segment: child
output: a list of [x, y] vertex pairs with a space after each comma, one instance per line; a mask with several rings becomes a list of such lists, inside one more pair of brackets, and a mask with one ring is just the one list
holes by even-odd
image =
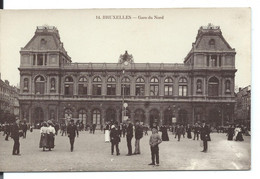
[[151, 153], [152, 163], [148, 164], [151, 165], [155, 165], [155, 157], [156, 159], [156, 166], [159, 166], [159, 148], [158, 146], [162, 141], [159, 134], [158, 133], [157, 129], [156, 128], [152, 128], [152, 135], [151, 135], [149, 143], [151, 148]]

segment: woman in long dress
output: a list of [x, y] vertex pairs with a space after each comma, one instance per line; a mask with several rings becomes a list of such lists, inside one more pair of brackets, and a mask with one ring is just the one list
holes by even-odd
[[110, 127], [108, 123], [106, 123], [105, 132], [105, 142], [110, 142], [110, 129], [109, 131]]
[[236, 141], [244, 141], [243, 137], [243, 133], [241, 127], [240, 126], [238, 127], [239, 129], [238, 133], [236, 137]]
[[47, 146], [47, 133], [48, 127], [47, 129], [47, 124], [45, 121], [42, 125], [41, 129], [40, 127], [40, 132], [41, 136], [40, 141], [39, 148], [43, 148], [43, 151], [45, 151], [45, 149]]
[[238, 134], [241, 129], [240, 129], [238, 125], [237, 124], [234, 130], [234, 140], [236, 140]]
[[167, 127], [165, 125], [161, 127], [162, 137], [162, 141], [169, 141], [168, 132], [167, 131]]
[[232, 125], [230, 125], [227, 132], [228, 139], [226, 139], [232, 141], [234, 136], [234, 129]]
[[191, 139], [193, 137], [191, 135], [192, 129], [188, 123], [186, 130], [187, 134], [187, 138]]
[[49, 124], [49, 125], [47, 129], [47, 146], [50, 152], [54, 147], [54, 143], [55, 137], [54, 139], [55, 133], [55, 129], [53, 124], [51, 121], [47, 123]]

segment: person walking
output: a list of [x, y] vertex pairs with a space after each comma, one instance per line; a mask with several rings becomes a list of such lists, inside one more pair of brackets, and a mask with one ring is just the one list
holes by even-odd
[[111, 147], [111, 155], [115, 154], [114, 153], [114, 147], [116, 147], [116, 155], [120, 155], [119, 147], [120, 137], [118, 126], [117, 124], [113, 125], [111, 127], [110, 137]]
[[14, 141], [13, 150], [12, 155], [16, 155], [18, 156], [22, 155], [20, 153], [20, 144], [19, 140], [20, 136], [20, 128], [21, 128], [20, 124], [20, 120], [16, 120], [16, 121], [13, 125], [11, 131], [11, 137]]
[[134, 154], [138, 154], [142, 153], [140, 151], [140, 141], [143, 136], [143, 130], [141, 125], [140, 127], [140, 123], [137, 119], [135, 127], [135, 140], [136, 138], [135, 143], [135, 150]]
[[191, 132], [192, 130], [189, 124], [188, 124], [186, 129], [187, 135], [188, 140], [189, 139], [193, 139], [192, 138]]
[[104, 129], [105, 137], [105, 142], [109, 142], [110, 140], [110, 127], [108, 123], [109, 122], [106, 122], [105, 131]]
[[76, 134], [78, 138], [79, 137], [79, 133], [77, 129], [77, 127], [74, 123], [74, 120], [70, 120], [70, 123], [67, 128], [67, 132], [70, 142], [70, 147], [71, 145], [70, 149], [72, 153], [74, 149], [74, 145]]
[[47, 147], [49, 150], [50, 152], [51, 150], [52, 149], [53, 149], [55, 145], [54, 144], [55, 136], [56, 132], [54, 126], [54, 124], [50, 121], [48, 121], [48, 125], [49, 125], [47, 128]]
[[22, 127], [23, 134], [23, 138], [26, 138], [26, 134], [27, 134], [28, 127], [25, 121], [24, 122], [21, 127]]
[[167, 127], [168, 126], [164, 125], [161, 127], [162, 137], [162, 141], [169, 141], [169, 139]]
[[126, 136], [127, 142], [128, 152], [127, 156], [133, 155], [132, 154], [132, 148], [131, 141], [133, 137], [133, 126], [130, 119], [128, 119], [127, 122], [128, 124], [126, 130]]
[[227, 140], [232, 141], [233, 141], [234, 133], [234, 129], [232, 125], [231, 126], [230, 124], [227, 132], [227, 136], [228, 136]]
[[150, 136], [149, 145], [150, 143], [151, 155], [152, 163], [148, 164], [151, 165], [153, 165], [154, 167], [156, 161], [156, 166], [159, 166], [159, 146], [158, 146], [162, 141], [159, 134], [158, 135], [158, 130], [155, 128], [153, 128], [152, 131], [152, 135]]
[[179, 142], [180, 140], [181, 134], [183, 134], [183, 127], [182, 129], [178, 123], [175, 129], [175, 139], [177, 135], [178, 139]]
[[6, 135], [5, 139], [7, 142], [10, 135], [11, 131], [11, 127], [9, 123], [5, 123], [4, 130], [4, 135]]
[[125, 137], [126, 131], [126, 127], [127, 127], [125, 123], [123, 123], [122, 127], [122, 131], [123, 137]]
[[237, 129], [237, 133], [235, 141], [244, 141], [243, 136], [243, 132], [240, 125], [238, 125]]
[[40, 135], [41, 135], [40, 139], [39, 148], [43, 148], [43, 151], [45, 151], [45, 149], [47, 146], [47, 131], [48, 129], [47, 124], [48, 123], [44, 122], [43, 121], [42, 126], [40, 129]]
[[210, 141], [210, 130], [208, 126], [206, 125], [205, 121], [202, 121], [202, 126], [200, 131], [200, 135], [201, 139], [203, 142], [203, 150], [200, 152], [207, 152], [208, 148], [208, 141]]
[[56, 123], [54, 129], [55, 127], [55, 135], [58, 135], [59, 127], [60, 129], [59, 123]]
[[96, 124], [93, 124], [92, 127], [93, 134], [95, 134], [96, 126]]
[[197, 122], [196, 124], [195, 122], [194, 131], [194, 136], [193, 140], [195, 140], [197, 138], [198, 141], [199, 139], [200, 127]]

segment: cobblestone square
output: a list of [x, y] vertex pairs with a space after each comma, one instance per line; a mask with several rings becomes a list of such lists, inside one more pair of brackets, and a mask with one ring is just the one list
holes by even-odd
[[[127, 148], [126, 139], [122, 137], [119, 145], [121, 156], [112, 155], [110, 150], [111, 144], [104, 142], [104, 136], [103, 132], [97, 130], [95, 134], [91, 134], [87, 131], [80, 132], [79, 137], [75, 139], [75, 148], [74, 152], [70, 152], [69, 140], [68, 137], [58, 134], [55, 139], [55, 147], [53, 151], [47, 151], [43, 152], [39, 147], [39, 141], [40, 137], [39, 130], [34, 130], [32, 133], [28, 132], [26, 139], [20, 138], [20, 144], [21, 156], [12, 156], [13, 139], [9, 138], [9, 141], [5, 141], [2, 133], [0, 133], [0, 170], [3, 171], [124, 171], [128, 170], [132, 171], [157, 170], [246, 170], [250, 169], [251, 163], [250, 154], [251, 156], [250, 141], [250, 137], [244, 136], [245, 141], [241, 142], [231, 141], [226, 141], [226, 134], [220, 133], [211, 133], [211, 142], [209, 142], [209, 149], [208, 153], [201, 152], [200, 141], [182, 138], [179, 143], [169, 131], [170, 141], [160, 143], [160, 166], [148, 166], [151, 161], [149, 143], [150, 130], [148, 136], [144, 136], [141, 140], [141, 155], [126, 156], [127, 152]], [[134, 138], [132, 144], [134, 151]]]

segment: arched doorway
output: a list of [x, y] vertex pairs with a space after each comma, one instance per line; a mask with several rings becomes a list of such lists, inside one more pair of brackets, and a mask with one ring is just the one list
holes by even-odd
[[105, 120], [106, 122], [110, 121], [115, 122], [116, 120], [116, 110], [112, 108], [108, 108], [106, 111], [106, 115]]
[[153, 109], [150, 111], [149, 118], [150, 127], [152, 127], [152, 125], [154, 122], [158, 124], [160, 116], [159, 115], [159, 111], [157, 109]]
[[185, 124], [187, 124], [188, 120], [188, 112], [186, 110], [182, 109], [180, 111], [179, 109], [178, 116], [178, 120], [177, 118], [178, 122], [178, 123]]
[[35, 108], [33, 115], [34, 122], [35, 124], [40, 123], [42, 123], [44, 120], [44, 115], [43, 111], [41, 107], [36, 107], [38, 108]]
[[92, 112], [92, 124], [96, 124], [96, 128], [98, 128], [99, 130], [101, 123], [101, 114], [100, 110], [96, 109], [95, 108]]
[[164, 112], [164, 119], [163, 124], [166, 125], [172, 125], [172, 121], [173, 113], [172, 109], [166, 109]]
[[221, 110], [216, 109], [218, 108], [214, 108], [209, 111], [209, 115], [207, 116], [209, 116], [208, 121], [209, 122], [211, 126], [221, 126]]
[[144, 125], [145, 121], [145, 114], [144, 110], [140, 109], [136, 109], [134, 113], [134, 120], [137, 121], [137, 120], [143, 123]]

